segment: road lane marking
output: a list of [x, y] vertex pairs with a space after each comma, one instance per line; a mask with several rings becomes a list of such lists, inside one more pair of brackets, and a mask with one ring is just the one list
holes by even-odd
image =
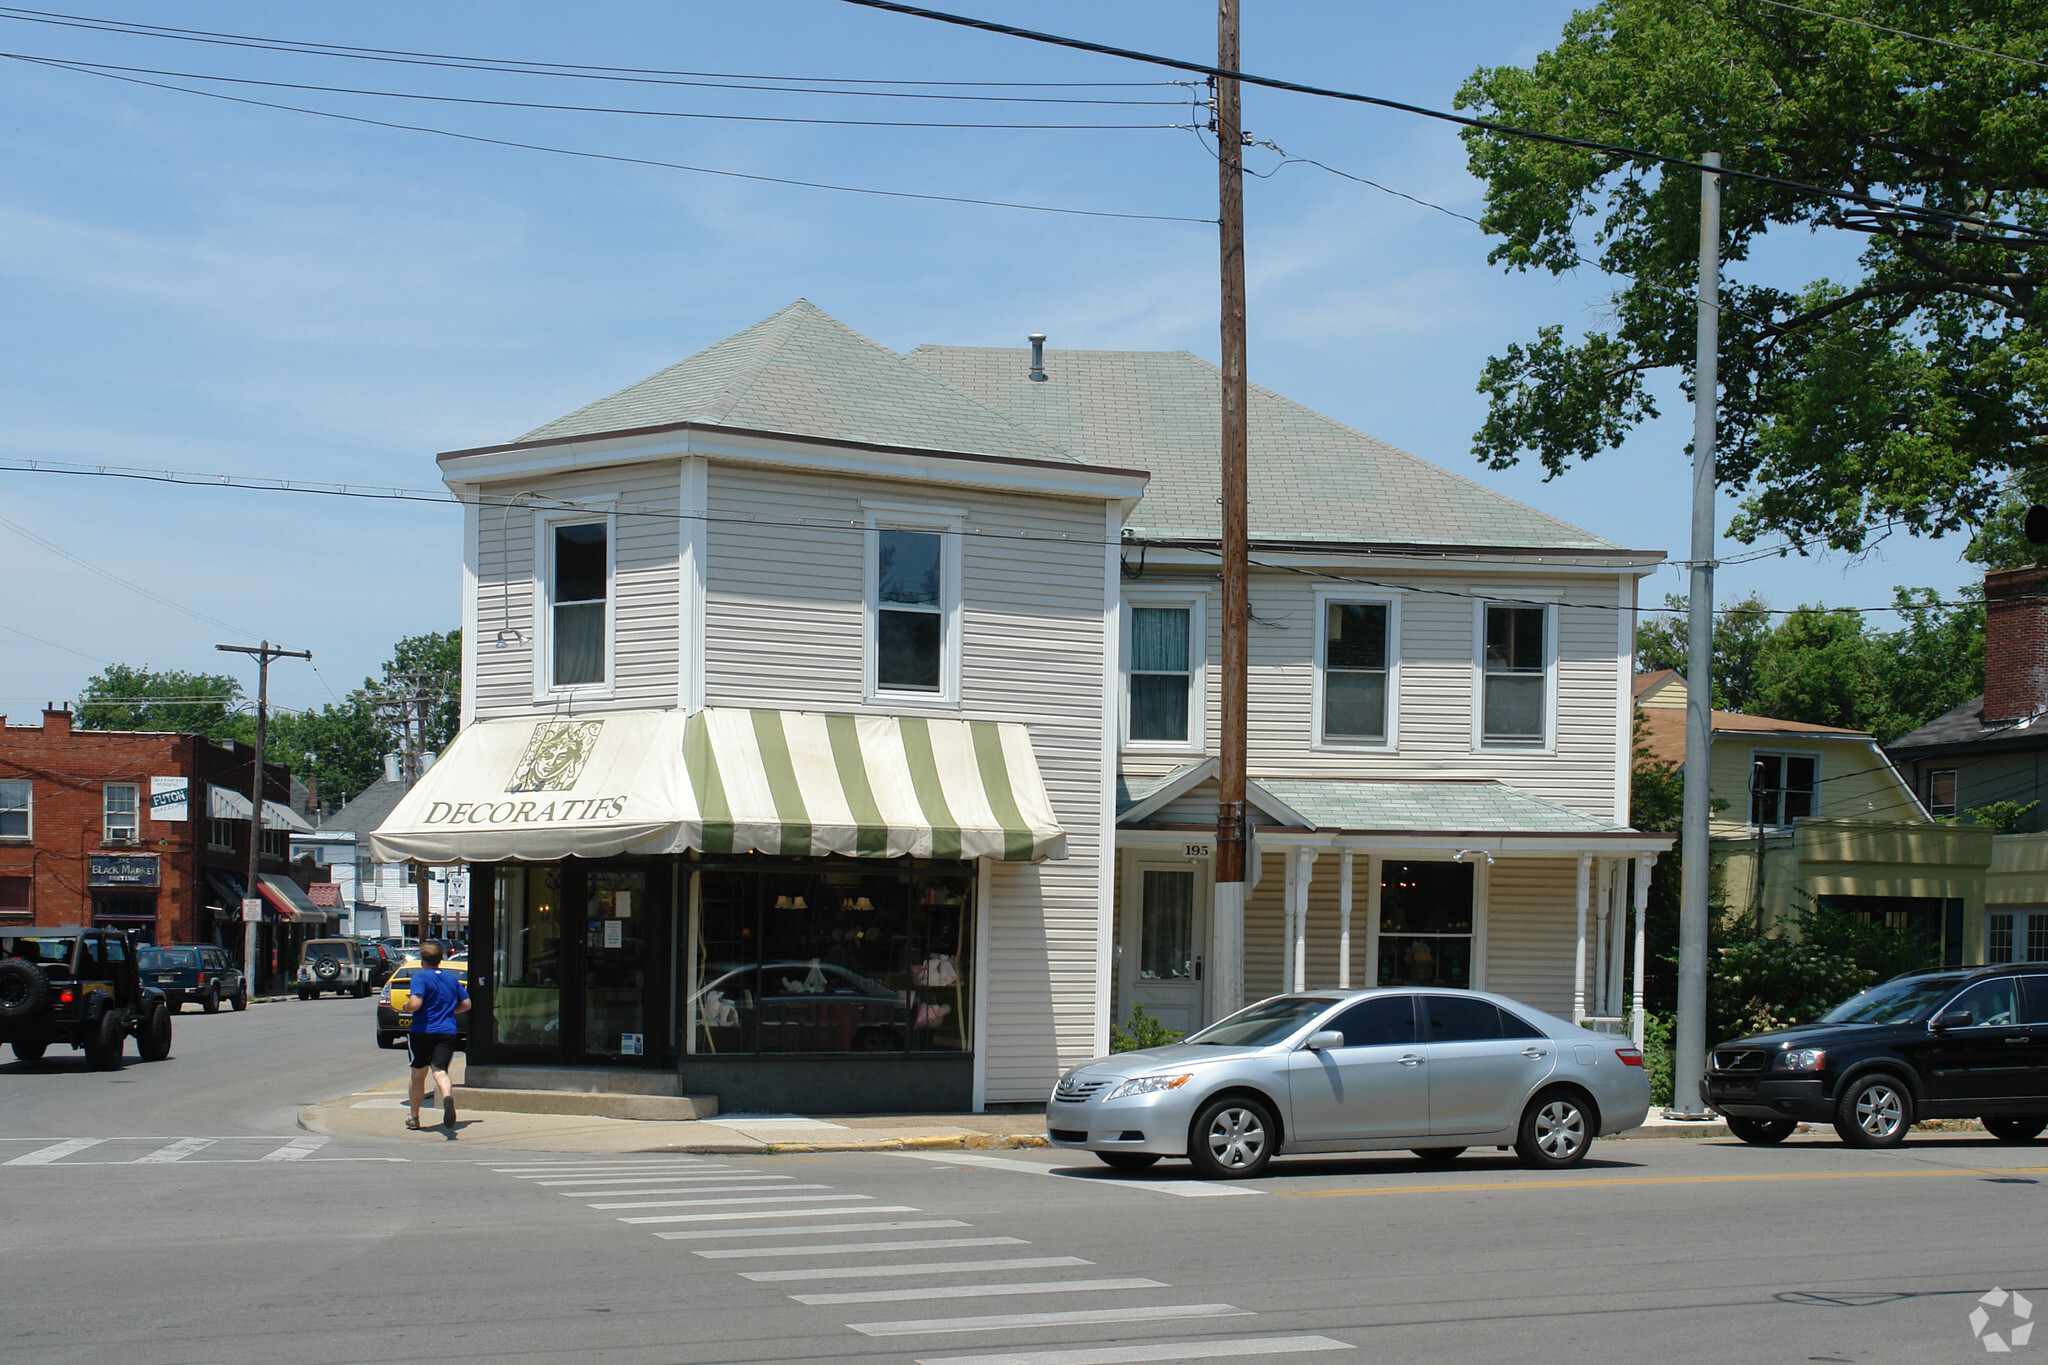
[[[648, 1195], [703, 1193], [730, 1190], [812, 1188], [829, 1188], [821, 1185], [789, 1184], [768, 1185], [711, 1183], [707, 1180], [687, 1183], [673, 1182], [663, 1185], [617, 1189], [555, 1191], [563, 1197], [587, 1199], [593, 1197], [634, 1197]], [[735, 1176], [717, 1178], [721, 1180], [794, 1182], [795, 1176]]]
[[1030, 1281], [1007, 1284], [935, 1285], [880, 1290], [844, 1291], [789, 1295], [793, 1301], [813, 1306], [1017, 1296], [1036, 1296], [1069, 1293], [1124, 1291], [1171, 1287], [1143, 1276], [1053, 1281]]
[[182, 1139], [151, 1152], [137, 1159], [133, 1164], [166, 1164], [180, 1162], [186, 1157], [215, 1144], [217, 1139], [195, 1137]]
[[324, 1136], [308, 1136], [295, 1139], [260, 1158], [263, 1161], [293, 1161], [302, 1160], [328, 1143], [330, 1139]]
[[871, 1205], [859, 1208], [836, 1207], [794, 1210], [766, 1210], [630, 1217], [617, 1220], [629, 1224], [649, 1224], [748, 1220], [753, 1219], [810, 1217], [859, 1213], [915, 1213], [923, 1211], [911, 1206]]
[[[543, 1188], [641, 1183], [656, 1180], [687, 1178], [713, 1178], [695, 1175], [685, 1177], [674, 1172], [658, 1170], [645, 1170], [609, 1175], [601, 1177], [584, 1176], [568, 1179], [545, 1178], [529, 1175], [518, 1177]], [[752, 1171], [728, 1169], [720, 1173], [729, 1176], [752, 1176]]]
[[[701, 1207], [708, 1206], [736, 1206], [790, 1203], [822, 1203], [872, 1200], [875, 1196], [853, 1193], [837, 1193], [817, 1195], [790, 1195], [782, 1194], [727, 1198], [674, 1199], [593, 1203], [586, 1206], [598, 1210]], [[785, 1187], [760, 1187], [770, 1189], [804, 1188], [829, 1189], [828, 1185]]]
[[[954, 1219], [929, 1219], [912, 1221], [884, 1221], [796, 1227], [741, 1229], [722, 1228], [710, 1230], [658, 1232], [653, 1235], [664, 1240], [680, 1240], [756, 1238], [815, 1235], [829, 1233], [865, 1233], [879, 1231], [912, 1230], [971, 1227], [969, 1223]], [[873, 1213], [878, 1211], [873, 1207], [857, 1210], [841, 1210], [845, 1212]], [[1013, 1242], [1021, 1239], [1001, 1239]]]
[[1517, 1192], [1621, 1186], [1645, 1186], [1802, 1181], [1861, 1180], [1971, 1176], [1988, 1177], [2048, 1174], [2048, 1167], [2017, 1167], [2011, 1168], [1908, 1170], [1841, 1172], [1806, 1172], [1654, 1177], [1601, 1177], [1567, 1180], [1387, 1186], [1355, 1189], [1277, 1192], [1283, 1197], [1310, 1198], [1368, 1196], [1420, 1193]]
[[[727, 1248], [695, 1250], [693, 1255], [708, 1259], [752, 1258], [784, 1256], [841, 1255], [897, 1252], [906, 1249], [931, 1249], [1029, 1245], [1028, 1240], [1011, 1236], [905, 1239], [896, 1241], [818, 1244], [791, 1247], [743, 1248]], [[928, 1224], [872, 1224], [855, 1226], [866, 1228], [933, 1226]], [[780, 1230], [792, 1233], [817, 1233], [826, 1229], [812, 1228]]]
[[108, 1139], [74, 1138], [67, 1139], [11, 1159], [2, 1164], [9, 1166], [47, 1165], [59, 1161], [65, 1157], [101, 1144]]
[[793, 1282], [854, 1278], [878, 1278], [901, 1275], [938, 1275], [1093, 1265], [1092, 1261], [1072, 1256], [1045, 1256], [960, 1262], [956, 1261], [741, 1272], [741, 1278], [764, 1283]]
[[[1203, 1181], [1175, 1182], [1094, 1176], [1084, 1177], [1108, 1188], [1140, 1190], [1183, 1197], [1206, 1197], [1265, 1194], [1263, 1190]], [[935, 1162], [1020, 1171], [1027, 1173], [1052, 1176], [1074, 1169], [1062, 1163], [1049, 1163], [972, 1154], [901, 1152], [892, 1155]]]
[[1058, 1312], [1010, 1314], [918, 1320], [906, 1320], [848, 1324], [849, 1328], [870, 1336], [896, 1336], [1098, 1324], [1117, 1324], [1234, 1316], [1254, 1316], [1253, 1312], [1225, 1303], [1217, 1303]]
[[1348, 1343], [1317, 1335], [1234, 1339], [1210, 1339], [1178, 1343], [1157, 1343], [1120, 1347], [1090, 1348], [919, 1358], [915, 1365], [1141, 1365], [1146, 1362], [1175, 1362], [1356, 1349]]

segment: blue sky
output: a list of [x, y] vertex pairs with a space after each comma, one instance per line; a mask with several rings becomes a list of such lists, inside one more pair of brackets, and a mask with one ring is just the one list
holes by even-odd
[[[534, 152], [264, 109], [9, 60], [0, 101], [0, 456], [412, 487], [435, 487], [434, 452], [507, 439], [718, 340], [801, 296], [898, 351], [923, 343], [1019, 345], [1035, 329], [1061, 347], [1217, 350], [1214, 227], [1059, 215], [836, 193]], [[254, 674], [212, 646], [266, 636], [316, 656], [274, 668], [273, 697], [296, 707], [328, 701], [374, 669], [397, 637], [459, 623], [459, 516], [447, 508], [0, 471], [0, 518], [186, 609], [173, 611], [0, 523], [0, 713], [71, 696], [106, 661]], [[0, 51], [155, 70], [436, 95], [786, 118], [1144, 125], [1104, 131], [849, 127], [516, 109], [214, 84], [223, 93], [487, 137], [796, 179], [1129, 213], [1213, 216], [1214, 159], [1186, 124], [1190, 92], [1178, 86], [1014, 92], [1149, 103], [1072, 105], [910, 100], [527, 78], [154, 40], [0, 19]], [[1250, 355], [1253, 380], [1614, 540], [1685, 554], [1690, 413], [1668, 386], [1662, 420], [1565, 479], [1479, 470], [1468, 451], [1484, 405], [1473, 386], [1484, 358], [1552, 321], [1582, 331], [1602, 316], [1601, 280], [1502, 275], [1476, 227], [1308, 166], [1291, 165], [1247, 188]], [[81, 14], [202, 30], [414, 51], [749, 75], [969, 82], [1157, 82], [1172, 74], [818, 0], [651, 3], [140, 3], [99, 0]], [[1554, 40], [1571, 7], [1539, 1], [1434, 5], [1250, 2], [1244, 19], [1246, 68], [1445, 108], [1476, 66], [1527, 62]], [[1257, 138], [1466, 214], [1480, 203], [1452, 129], [1399, 114], [1252, 90], [1245, 124]], [[1957, 543], [1897, 540], [1863, 560], [1776, 558], [1722, 570], [1723, 597], [1759, 588], [1775, 603], [1887, 604], [1894, 583], [1952, 588], [1975, 577]], [[1214, 52], [1213, 7], [1205, 3], [961, 3], [964, 11], [1196, 59]], [[1758, 267], [1793, 281], [1849, 268], [1856, 241], [1800, 238], [1776, 244]], [[1681, 584], [1669, 569], [1646, 584], [1652, 601]]]

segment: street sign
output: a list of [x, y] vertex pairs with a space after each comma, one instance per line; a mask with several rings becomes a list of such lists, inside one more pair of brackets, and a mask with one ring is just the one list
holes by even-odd
[[160, 885], [160, 860], [155, 854], [92, 854], [87, 859], [87, 881], [89, 886], [120, 887], [156, 887]]
[[263, 903], [260, 897], [251, 897], [242, 899], [241, 905], [242, 917], [245, 923], [254, 923], [261, 920]]

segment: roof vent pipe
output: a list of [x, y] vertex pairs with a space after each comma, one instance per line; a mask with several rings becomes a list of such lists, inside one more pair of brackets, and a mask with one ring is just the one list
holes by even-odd
[[1032, 382], [1046, 382], [1048, 378], [1044, 368], [1044, 346], [1047, 335], [1040, 333], [1033, 333], [1028, 336], [1032, 349], [1031, 368], [1029, 377]]

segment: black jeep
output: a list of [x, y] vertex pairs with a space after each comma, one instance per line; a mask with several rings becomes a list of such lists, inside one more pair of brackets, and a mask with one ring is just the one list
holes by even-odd
[[165, 995], [140, 981], [135, 946], [119, 931], [75, 926], [17, 926], [0, 929], [0, 1037], [23, 1063], [38, 1061], [51, 1043], [64, 1043], [83, 1050], [89, 1067], [105, 1070], [119, 1067], [127, 1036], [134, 1035], [142, 1059], [155, 1062], [169, 1056], [173, 1032]]

